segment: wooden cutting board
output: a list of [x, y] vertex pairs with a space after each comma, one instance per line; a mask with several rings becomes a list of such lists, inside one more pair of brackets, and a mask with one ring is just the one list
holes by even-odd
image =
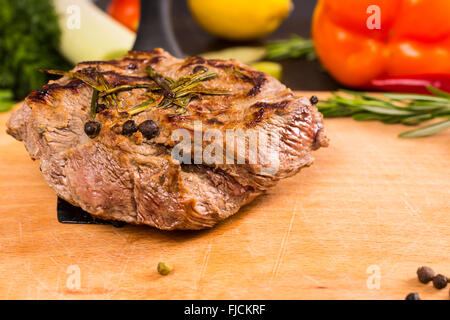
[[[450, 130], [428, 138], [409, 140], [397, 139], [397, 134], [406, 128], [400, 125], [385, 125], [374, 122], [361, 123], [348, 119], [332, 119], [325, 122], [332, 145], [315, 153], [315, 164], [294, 177], [281, 182], [277, 187], [213, 229], [199, 232], [165, 232], [147, 227], [126, 226], [120, 230], [111, 226], [59, 224], [56, 218], [56, 197], [41, 176], [38, 163], [31, 161], [23, 145], [5, 134], [5, 124], [8, 114], [0, 114], [0, 299], [121, 299], [125, 298], [150, 299], [403, 299], [410, 292], [418, 292], [424, 299], [448, 299], [449, 289], [439, 291], [416, 280], [416, 269], [422, 265], [429, 265], [439, 272], [450, 275]], [[167, 261], [175, 267], [170, 275], [164, 277], [155, 272], [158, 261]]]

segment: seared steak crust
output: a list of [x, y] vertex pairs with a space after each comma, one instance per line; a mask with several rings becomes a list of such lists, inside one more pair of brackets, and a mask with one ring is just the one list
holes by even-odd
[[[307, 99], [295, 97], [292, 92], [274, 78], [235, 61], [210, 60], [194, 57], [183, 60], [174, 58], [160, 48], [149, 52], [131, 52], [120, 60], [84, 62], [77, 65], [73, 71], [101, 73], [111, 87], [135, 84], [137, 89], [120, 91], [117, 95], [122, 109], [101, 108], [95, 118], [102, 126], [98, 136], [91, 140], [84, 131], [85, 123], [94, 119], [90, 111], [93, 89], [81, 80], [63, 77], [30, 94], [21, 108], [12, 114], [7, 124], [8, 133], [24, 143], [33, 160], [39, 158], [43, 176], [58, 196], [100, 218], [119, 220], [136, 224], [145, 224], [166, 230], [207, 228], [235, 213], [244, 205], [282, 179], [297, 173], [301, 168], [312, 164], [311, 151], [328, 144], [320, 113]], [[245, 164], [212, 163], [208, 164], [183, 164], [172, 158], [171, 151], [177, 143], [171, 138], [175, 129], [186, 129], [192, 137], [197, 134], [196, 121], [202, 124], [200, 135], [212, 129], [224, 133], [228, 130], [259, 129], [279, 141], [276, 147], [271, 141], [261, 157], [261, 151], [255, 156], [252, 149], [238, 155], [246, 160]], [[124, 111], [147, 100], [146, 89], [138, 86], [154, 84], [145, 71], [149, 65], [163, 76], [178, 79], [201, 68], [216, 72], [219, 76], [203, 83], [206, 88], [219, 88], [229, 91], [228, 95], [203, 95], [190, 102], [184, 114], [174, 114], [173, 108], [151, 108], [132, 117]], [[151, 119], [159, 128], [159, 135], [149, 140], [144, 138], [140, 131], [128, 136], [120, 134], [120, 126], [130, 118], [138, 124]], [[276, 156], [280, 163], [274, 172], [261, 170], [270, 165], [260, 157], [271, 159]], [[202, 141], [201, 149], [220, 141]], [[232, 147], [224, 138], [223, 149], [228, 150]], [[258, 163], [248, 163], [252, 156]]]

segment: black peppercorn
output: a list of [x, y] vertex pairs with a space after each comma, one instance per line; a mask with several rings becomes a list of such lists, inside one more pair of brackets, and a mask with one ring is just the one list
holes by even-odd
[[202, 65], [197, 65], [193, 70], [193, 74], [201, 72], [205, 72], [208, 71], [208, 68]]
[[312, 105], [316, 105], [319, 101], [318, 97], [316, 96], [311, 96], [310, 101], [310, 102]]
[[436, 289], [442, 289], [446, 287], [448, 282], [448, 278], [441, 274], [437, 274], [433, 279], [433, 284]]
[[406, 300], [421, 300], [419, 294], [417, 293], [411, 293], [407, 295], [405, 299]]
[[146, 120], [139, 125], [139, 130], [146, 139], [151, 139], [155, 137], [159, 134], [159, 128], [154, 121], [150, 120]]
[[418, 268], [417, 273], [418, 278], [420, 282], [426, 284], [433, 280], [435, 274], [434, 270], [429, 267], [425, 266], [421, 266], [423, 267]]
[[122, 127], [122, 134], [125, 135], [131, 135], [139, 130], [136, 124], [133, 120], [129, 120], [125, 122]]
[[100, 123], [93, 121], [89, 121], [85, 123], [84, 132], [92, 139], [98, 136], [99, 132], [100, 134], [101, 127]]

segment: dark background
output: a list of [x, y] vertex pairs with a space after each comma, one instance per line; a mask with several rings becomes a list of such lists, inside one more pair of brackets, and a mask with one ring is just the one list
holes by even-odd
[[[232, 42], [219, 39], [211, 36], [197, 26], [189, 11], [187, 4], [187, 0], [172, 0], [172, 20], [177, 40], [184, 53], [191, 56], [210, 51], [213, 51], [232, 46], [253, 45], [259, 45], [271, 40], [288, 38], [292, 34], [298, 34], [304, 37], [310, 38], [310, 31], [311, 19], [316, 2], [316, 0], [293, 0], [294, 8], [290, 15], [274, 33], [257, 42]], [[336, 90], [339, 86], [321, 67], [317, 61], [304, 61], [299, 59], [282, 61], [283, 69], [283, 77], [282, 81], [289, 87], [295, 90]], [[109, 0], [97, 0], [97, 4], [104, 9], [108, 6]], [[141, 12], [142, 16], [151, 18], [152, 13]], [[151, 0], [140, 0], [143, 1], [153, 1]]]

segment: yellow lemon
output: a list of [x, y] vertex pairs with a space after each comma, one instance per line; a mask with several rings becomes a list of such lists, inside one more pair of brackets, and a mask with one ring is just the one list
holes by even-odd
[[273, 32], [289, 14], [292, 8], [291, 0], [189, 0], [189, 7], [195, 19], [202, 28], [214, 36], [232, 40], [248, 40], [260, 38]]

